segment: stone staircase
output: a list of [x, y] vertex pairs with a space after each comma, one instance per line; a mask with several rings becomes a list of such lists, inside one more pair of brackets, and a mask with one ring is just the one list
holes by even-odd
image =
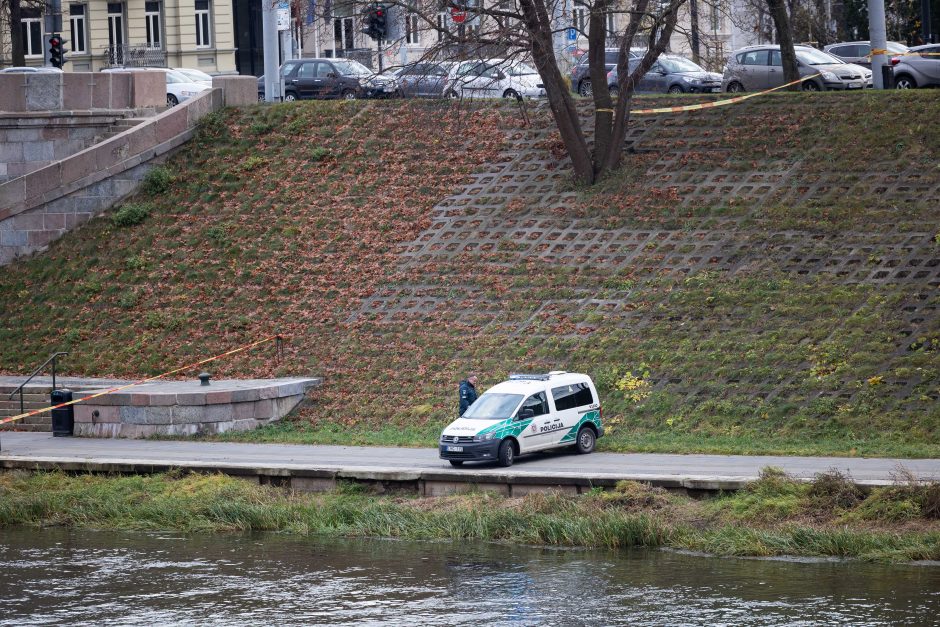
[[[51, 412], [46, 412], [0, 426], [1, 431], [32, 431], [47, 432], [51, 431]], [[51, 385], [29, 385], [24, 388], [23, 401], [23, 408], [26, 412], [47, 407], [50, 403]], [[20, 414], [20, 393], [15, 394], [13, 398], [9, 398], [10, 393], [17, 388], [13, 385], [0, 385], [0, 419]]]
[[127, 118], [118, 118], [103, 135], [98, 138], [99, 142], [110, 138], [126, 131], [129, 129], [134, 127], [147, 120], [147, 118], [141, 118], [127, 117]]

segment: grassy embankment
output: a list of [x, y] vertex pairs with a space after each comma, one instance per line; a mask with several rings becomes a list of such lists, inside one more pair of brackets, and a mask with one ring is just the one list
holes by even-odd
[[875, 490], [866, 498], [840, 475], [823, 475], [811, 484], [797, 483], [767, 468], [759, 481], [739, 493], [703, 501], [672, 495], [638, 483], [624, 482], [615, 490], [576, 496], [538, 494], [509, 499], [488, 494], [433, 498], [374, 496], [351, 484], [329, 494], [296, 494], [219, 475], [105, 477], [13, 472], [0, 474], [0, 525], [64, 526], [102, 529], [232, 532], [263, 531], [346, 537], [376, 536], [427, 539], [498, 541], [529, 544], [615, 548], [664, 547], [738, 556], [830, 556], [879, 561], [940, 560], [940, 485], [918, 486], [910, 483]]
[[[484, 228], [499, 236], [492, 247], [434, 251], [403, 264], [401, 251], [433, 225], [429, 210], [483, 164], [498, 161], [509, 111], [485, 108], [462, 122], [435, 103], [300, 103], [227, 112], [206, 122], [196, 140], [153, 176], [147, 189], [114, 216], [98, 219], [53, 245], [48, 253], [5, 268], [0, 279], [0, 371], [24, 373], [54, 350], [68, 350], [67, 374], [129, 377], [160, 372], [278, 331], [288, 338], [286, 361], [277, 367], [268, 351], [240, 355], [210, 368], [216, 376], [324, 375], [327, 383], [289, 423], [232, 438], [301, 442], [431, 445], [454, 412], [456, 381], [468, 370], [480, 371], [486, 387], [512, 371], [562, 368], [590, 373], [599, 385], [611, 434], [599, 443], [606, 450], [940, 457], [940, 298], [932, 277], [880, 282], [788, 267], [779, 255], [784, 243], [822, 260], [842, 241], [856, 247], [862, 268], [877, 268], [913, 235], [940, 233], [939, 199], [915, 185], [937, 186], [940, 98], [929, 90], [910, 94], [783, 94], [733, 107], [659, 119], [619, 174], [559, 205], [539, 206], [526, 199], [488, 210], [484, 197], [451, 210], [467, 217], [469, 236]], [[647, 241], [628, 267], [577, 258], [549, 260], [493, 221], [522, 213], [546, 221], [549, 230], [575, 224], [616, 237], [625, 230], [666, 232], [668, 240]], [[713, 255], [742, 260], [741, 267], [711, 265], [683, 275], [668, 259], [716, 236], [732, 247]], [[387, 293], [403, 305], [433, 298], [435, 307], [389, 315], [361, 310], [364, 299]], [[716, 178], [759, 174], [775, 191], [722, 194]], [[920, 268], [934, 269], [940, 245], [920, 242]], [[891, 176], [919, 176], [908, 192], [892, 187]], [[824, 175], [836, 181], [810, 197], [800, 195]], [[589, 304], [595, 300], [623, 304], [616, 316]], [[799, 236], [780, 243], [783, 231]], [[911, 302], [921, 309], [905, 318]]]

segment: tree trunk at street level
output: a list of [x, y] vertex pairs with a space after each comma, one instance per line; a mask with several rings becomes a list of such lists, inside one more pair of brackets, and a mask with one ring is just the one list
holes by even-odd
[[[787, 12], [786, 0], [766, 0], [772, 18], [777, 32], [777, 38], [779, 43], [785, 83], [797, 81], [800, 77], [795, 55], [791, 25]], [[791, 91], [798, 91], [802, 88], [798, 82], [787, 89]]]
[[525, 25], [530, 37], [532, 58], [543, 81], [551, 110], [563, 142], [569, 154], [577, 181], [590, 184], [594, 182], [594, 177], [591, 157], [572, 96], [559, 70], [554, 56], [552, 23], [544, 4], [541, 0], [519, 0], [519, 5]]
[[21, 36], [21, 13], [20, 0], [10, 0], [10, 39], [12, 55], [11, 61], [13, 66], [25, 66], [25, 58], [24, 43]]

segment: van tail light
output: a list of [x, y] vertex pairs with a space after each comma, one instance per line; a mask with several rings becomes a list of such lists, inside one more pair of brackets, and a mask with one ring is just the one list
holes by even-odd
[[606, 74], [608, 80], [610, 79], [613, 73], [613, 70], [610, 71]]
[[603, 408], [601, 407], [598, 408], [599, 416], [599, 420], [602, 421], [603, 421]]
[[898, 64], [899, 62], [900, 64], [900, 58], [898, 57], [892, 57], [890, 60], [890, 64], [893, 66]]

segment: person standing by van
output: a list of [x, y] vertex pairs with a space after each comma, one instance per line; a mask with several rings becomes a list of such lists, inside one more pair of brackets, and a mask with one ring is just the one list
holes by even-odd
[[467, 409], [477, 400], [478, 394], [475, 386], [477, 382], [477, 376], [471, 372], [465, 380], [460, 381], [459, 388], [459, 411], [458, 416], [462, 416]]

